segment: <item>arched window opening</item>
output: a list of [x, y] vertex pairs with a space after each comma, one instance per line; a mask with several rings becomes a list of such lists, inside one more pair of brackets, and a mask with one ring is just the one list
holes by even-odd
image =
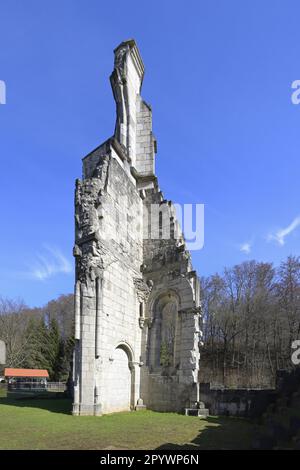
[[178, 339], [180, 335], [180, 327], [178, 319], [178, 306], [179, 304], [177, 295], [172, 291], [163, 294], [154, 302], [152, 314], [153, 322], [148, 340], [148, 359], [147, 363], [150, 368], [151, 372], [170, 372], [176, 368], [178, 356], [178, 347], [179, 349]]

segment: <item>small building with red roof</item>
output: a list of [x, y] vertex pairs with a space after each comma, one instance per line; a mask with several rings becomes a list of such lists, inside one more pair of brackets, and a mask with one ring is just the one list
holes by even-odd
[[31, 378], [49, 378], [49, 375], [47, 370], [41, 369], [27, 369], [9, 368], [5, 368], [4, 372], [4, 376], [8, 378], [14, 377]]
[[43, 369], [31, 369], [5, 368], [4, 373], [5, 378], [8, 380], [8, 386], [7, 390], [10, 395], [23, 396], [23, 395], [34, 394], [47, 391], [47, 379], [49, 378], [49, 374], [47, 370]]

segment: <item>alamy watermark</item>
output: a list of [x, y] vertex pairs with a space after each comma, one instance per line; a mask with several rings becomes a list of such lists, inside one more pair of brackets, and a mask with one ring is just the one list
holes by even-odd
[[188, 250], [194, 251], [202, 249], [204, 245], [204, 204], [181, 204], [175, 203], [167, 204], [152, 204], [144, 210], [143, 219], [143, 239], [160, 239], [165, 240], [174, 239], [179, 240], [183, 237]]
[[300, 363], [300, 340], [294, 340], [291, 345], [291, 346], [294, 351], [291, 356], [291, 360], [294, 365], [299, 365]]
[[4, 81], [2, 80], [0, 80], [0, 105], [2, 104], [6, 104], [6, 85]]
[[300, 102], [300, 80], [294, 80], [291, 85], [291, 88], [294, 90], [291, 95], [291, 100], [294, 105], [298, 105]]
[[[204, 245], [204, 204], [197, 203], [179, 204], [166, 201], [159, 203], [154, 203], [144, 206], [141, 218], [142, 223], [136, 223], [136, 212], [137, 208], [132, 208], [132, 203], [127, 196], [121, 196], [118, 200], [118, 209], [112, 203], [103, 203], [98, 209], [94, 209], [93, 213], [87, 214], [84, 224], [94, 232], [101, 231], [101, 238], [108, 240], [118, 240], [118, 238], [123, 236], [123, 231], [126, 230], [128, 234], [136, 234], [145, 240], [174, 240], [178, 246], [185, 244], [186, 248], [191, 251], [201, 250]], [[104, 230], [99, 226], [101, 220], [106, 215], [105, 220], [112, 218], [116, 221], [116, 224], [108, 224]]]

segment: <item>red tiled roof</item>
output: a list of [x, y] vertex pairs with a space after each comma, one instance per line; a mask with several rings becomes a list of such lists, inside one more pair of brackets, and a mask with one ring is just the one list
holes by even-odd
[[48, 371], [47, 370], [35, 369], [23, 369], [9, 368], [5, 368], [4, 372], [4, 376], [7, 377], [49, 377]]

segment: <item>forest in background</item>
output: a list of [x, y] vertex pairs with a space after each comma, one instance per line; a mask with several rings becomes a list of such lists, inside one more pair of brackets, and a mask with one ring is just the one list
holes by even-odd
[[[276, 371], [280, 369], [290, 369], [294, 366], [291, 361], [291, 345], [294, 340], [300, 339], [300, 257], [290, 256], [276, 268], [270, 263], [248, 261], [227, 269], [221, 274], [217, 274], [201, 279], [201, 294], [204, 319], [204, 344], [201, 350], [200, 381], [228, 387], [269, 387], [275, 385]], [[22, 301], [0, 298], [0, 339], [5, 341], [7, 348], [7, 367], [48, 369], [51, 381], [67, 381], [69, 373], [74, 342], [74, 307], [73, 294], [61, 296], [41, 308], [28, 308]]]
[[245, 262], [229, 269], [225, 269], [222, 275], [217, 274], [201, 280], [202, 294], [202, 304], [204, 316], [204, 346], [201, 356], [200, 381], [223, 385], [229, 387], [275, 387], [276, 371], [280, 369], [290, 369], [294, 367], [291, 360], [292, 350], [291, 345], [294, 340], [300, 339], [300, 257], [290, 256], [276, 269], [272, 264], [253, 261]]
[[73, 294], [61, 295], [58, 299], [50, 301], [45, 307], [39, 308], [28, 308], [21, 300], [0, 299], [0, 337], [6, 344], [6, 367], [48, 369], [50, 381], [67, 381], [69, 374], [74, 342], [73, 336], [74, 324], [74, 302]]

